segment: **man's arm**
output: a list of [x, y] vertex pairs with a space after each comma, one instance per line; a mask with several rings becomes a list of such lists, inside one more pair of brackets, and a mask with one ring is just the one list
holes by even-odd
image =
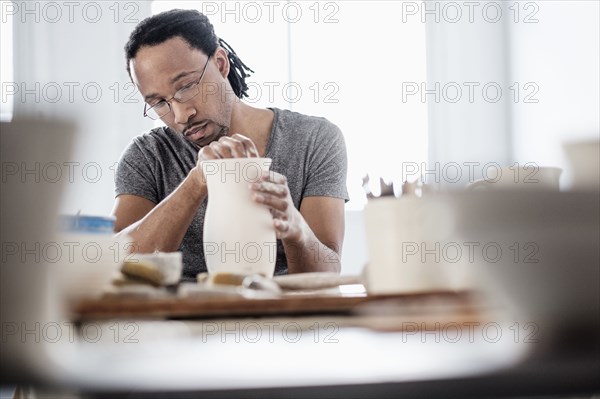
[[283, 241], [286, 252], [294, 251], [301, 255], [295, 255], [295, 259], [288, 258], [288, 268], [290, 273], [309, 272], [341, 272], [341, 255], [345, 226], [344, 200], [330, 197], [305, 197], [301, 203], [300, 212], [306, 224], [303, 238], [297, 241]]
[[131, 237], [135, 246], [135, 252], [148, 253], [156, 251], [171, 252], [178, 250], [185, 234], [191, 223], [198, 208], [207, 195], [206, 185], [201, 176], [201, 172], [195, 167], [182, 183], [166, 198], [157, 205], [145, 198], [134, 195], [122, 195], [117, 197], [113, 210], [113, 214], [116, 218], [115, 229], [120, 234], [126, 234]]

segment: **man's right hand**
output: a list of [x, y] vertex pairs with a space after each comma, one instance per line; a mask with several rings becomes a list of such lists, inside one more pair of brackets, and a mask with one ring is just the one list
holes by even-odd
[[206, 181], [202, 172], [201, 163], [202, 161], [218, 159], [233, 158], [259, 157], [259, 153], [253, 141], [247, 137], [240, 134], [233, 134], [235, 135], [221, 137], [218, 141], [214, 141], [208, 145], [201, 148], [198, 154], [198, 158], [197, 163], [194, 169], [194, 172], [200, 184], [204, 186], [206, 185]]

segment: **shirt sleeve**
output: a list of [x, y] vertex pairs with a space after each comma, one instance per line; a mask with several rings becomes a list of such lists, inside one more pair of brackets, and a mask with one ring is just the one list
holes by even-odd
[[134, 139], [123, 153], [117, 166], [115, 178], [115, 196], [124, 195], [124, 194], [140, 196], [149, 200], [156, 204], [160, 202], [157, 189], [156, 178], [153, 168], [153, 162], [146, 156], [141, 147], [143, 145]]
[[340, 129], [335, 125], [326, 120], [321, 125], [316, 135], [314, 142], [314, 146], [309, 157], [309, 163], [307, 179], [303, 192], [303, 197], [314, 196], [323, 196], [339, 198], [349, 201], [346, 183], [347, 173], [347, 156], [345, 143], [343, 135]]

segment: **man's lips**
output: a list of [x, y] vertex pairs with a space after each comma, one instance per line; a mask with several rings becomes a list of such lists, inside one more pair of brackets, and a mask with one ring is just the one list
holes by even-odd
[[184, 134], [186, 138], [187, 139], [191, 141], [195, 141], [203, 137], [205, 133], [205, 129], [208, 124], [208, 122], [203, 122], [201, 123], [193, 126], [187, 129]]

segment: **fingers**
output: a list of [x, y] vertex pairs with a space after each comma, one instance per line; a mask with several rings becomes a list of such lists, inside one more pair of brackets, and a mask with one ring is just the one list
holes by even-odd
[[203, 160], [212, 160], [222, 158], [215, 151], [212, 147], [208, 146], [203, 146], [200, 150], [198, 154], [198, 162], [199, 162]]
[[250, 187], [253, 191], [270, 194], [279, 197], [286, 197], [289, 191], [286, 185], [279, 183], [280, 184], [273, 183], [269, 181], [261, 181], [250, 184]]
[[276, 219], [284, 220], [288, 220], [288, 216], [287, 213], [282, 211], [271, 208], [270, 207], [270, 212], [273, 218]]
[[197, 167], [203, 183], [206, 183], [201, 165], [202, 161], [221, 159], [255, 157], [259, 157], [258, 151], [252, 140], [245, 136], [239, 134], [235, 134], [230, 137], [226, 136], [203, 147], [198, 151]]
[[203, 148], [209, 147], [214, 155], [218, 158], [236, 158], [255, 157], [259, 157], [258, 151], [254, 143], [248, 138], [239, 134], [235, 134], [230, 137], [228, 136], [222, 137], [217, 141], [211, 143]]
[[275, 229], [276, 235], [278, 239], [282, 239], [286, 237], [287, 233], [290, 229], [290, 223], [288, 220], [288, 216], [287, 212], [285, 212], [272, 208], [269, 209], [273, 219], [273, 225]]
[[286, 197], [279, 197], [269, 194], [265, 192], [255, 193], [252, 198], [258, 203], [263, 204], [276, 211], [285, 213], [288, 208], [288, 202]]
[[290, 230], [290, 223], [287, 221], [283, 221], [279, 219], [274, 219], [273, 221], [273, 225], [275, 229], [276, 235], [278, 239], [284, 239], [287, 234]]
[[250, 187], [254, 192], [253, 197], [256, 202], [266, 205], [274, 211], [284, 213], [288, 210], [289, 202], [289, 190], [287, 184], [287, 179], [282, 175], [275, 172], [270, 173], [265, 173], [258, 182], [251, 183]]
[[211, 143], [211, 146], [214, 146], [222, 157], [223, 158], [242, 158], [248, 156], [245, 147], [241, 141], [234, 139], [230, 137], [223, 137], [216, 142]]
[[286, 177], [276, 172], [265, 171], [259, 181], [250, 184], [253, 194], [253, 198], [256, 202], [267, 206], [272, 216], [274, 228], [278, 239], [286, 239], [292, 237], [298, 236], [298, 218], [294, 216], [296, 210], [292, 202], [288, 186]]
[[259, 153], [254, 142], [247, 137], [237, 133], [233, 135], [232, 135], [230, 139], [239, 141], [243, 146], [247, 157], [259, 157]]
[[287, 187], [287, 178], [279, 173], [273, 171], [267, 170], [262, 172], [262, 174], [260, 178], [261, 181], [272, 182], [278, 184], [283, 185]]

